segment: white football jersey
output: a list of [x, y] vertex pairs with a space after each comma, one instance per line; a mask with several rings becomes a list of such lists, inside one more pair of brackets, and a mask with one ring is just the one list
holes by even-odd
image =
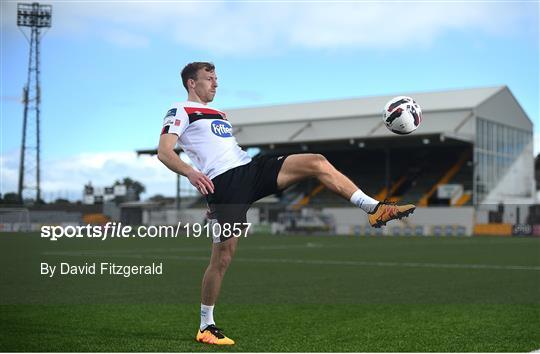
[[232, 124], [226, 118], [226, 114], [220, 111], [199, 103], [187, 101], [173, 104], [166, 114], [161, 134], [173, 133], [179, 137], [178, 143], [181, 148], [189, 157], [197, 169], [211, 179], [235, 167], [248, 164], [252, 160], [247, 153], [240, 148], [233, 134]]

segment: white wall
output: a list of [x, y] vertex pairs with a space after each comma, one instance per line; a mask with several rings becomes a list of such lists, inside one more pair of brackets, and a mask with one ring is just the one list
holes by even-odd
[[533, 142], [532, 140], [523, 150], [522, 152], [510, 167], [506, 173], [501, 179], [495, 188], [487, 195], [482, 204], [497, 204], [501, 202], [505, 204], [533, 204], [535, 201], [536, 188], [535, 184], [534, 171]]
[[[205, 208], [195, 208], [191, 209], [184, 209], [179, 211], [175, 209], [155, 210], [143, 210], [143, 224], [148, 225], [176, 225], [179, 221], [183, 224], [187, 223], [192, 224], [197, 223], [201, 224], [205, 221], [207, 209]], [[259, 223], [259, 208], [251, 208], [247, 214], [247, 221], [253, 223]]]
[[[390, 228], [396, 226], [407, 227], [424, 226], [428, 233], [432, 226], [452, 225], [465, 227], [467, 236], [472, 234], [473, 226], [474, 211], [473, 207], [428, 207], [426, 208], [417, 208], [414, 213], [407, 218], [390, 222], [385, 228]], [[357, 208], [324, 208], [322, 213], [333, 215], [336, 223], [336, 232], [339, 234], [350, 234], [355, 225], [368, 225], [367, 214]]]
[[[513, 224], [517, 224], [517, 217], [519, 212], [519, 223], [526, 223], [529, 214], [529, 210], [530, 204], [504, 204], [504, 211], [502, 219], [502, 223]], [[489, 222], [489, 211], [498, 211], [498, 205], [494, 204], [482, 204], [484, 205], [479, 205], [476, 214], [476, 223], [480, 224]]]

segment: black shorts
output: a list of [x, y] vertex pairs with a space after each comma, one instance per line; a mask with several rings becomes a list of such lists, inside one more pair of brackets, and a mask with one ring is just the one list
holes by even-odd
[[[278, 192], [277, 183], [277, 177], [284, 161], [287, 156], [270, 157], [266, 156], [256, 157], [249, 163], [229, 170], [213, 178], [214, 190], [214, 194], [208, 194], [206, 198], [210, 211], [210, 219], [216, 220], [220, 225], [229, 224], [228, 228], [237, 223], [246, 223], [247, 219], [246, 215], [249, 208], [255, 201]], [[218, 242], [222, 242], [228, 239], [228, 237], [220, 236]]]

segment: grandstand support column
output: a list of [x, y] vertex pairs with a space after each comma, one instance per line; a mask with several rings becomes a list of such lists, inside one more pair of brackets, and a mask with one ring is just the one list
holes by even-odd
[[390, 165], [391, 159], [390, 154], [390, 150], [387, 146], [385, 149], [385, 185], [386, 189], [385, 198], [386, 199], [390, 197], [389, 193], [390, 189]]

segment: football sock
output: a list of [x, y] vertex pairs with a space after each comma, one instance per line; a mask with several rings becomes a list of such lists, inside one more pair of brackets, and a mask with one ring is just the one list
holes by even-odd
[[351, 203], [352, 203], [359, 207], [367, 213], [372, 213], [375, 209], [379, 202], [365, 194], [362, 190], [359, 189], [355, 192], [354, 192], [350, 199]]
[[200, 329], [201, 331], [209, 325], [211, 324], [215, 324], [213, 316], [213, 312], [214, 306], [208, 306], [201, 303], [201, 316]]

